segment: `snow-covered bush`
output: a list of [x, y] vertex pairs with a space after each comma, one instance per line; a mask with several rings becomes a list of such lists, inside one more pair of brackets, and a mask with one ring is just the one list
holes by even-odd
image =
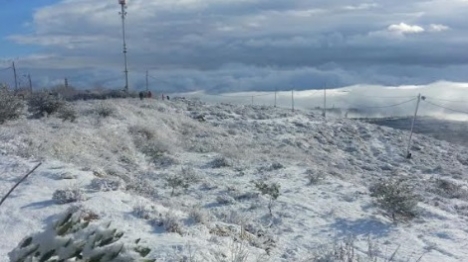
[[434, 184], [434, 191], [439, 195], [446, 198], [464, 199], [468, 199], [468, 192], [467, 188], [453, 180], [441, 178], [436, 179], [436, 180]]
[[181, 235], [183, 235], [183, 227], [182, 222], [176, 215], [173, 211], [169, 211], [164, 214], [160, 214], [156, 217], [151, 220], [151, 223], [155, 226], [164, 227], [164, 229], [168, 232], [173, 233], [177, 233]]
[[99, 116], [104, 118], [112, 116], [116, 115], [115, 114], [116, 109], [113, 107], [112, 107], [109, 105], [101, 103], [102, 104], [100, 104], [94, 108], [94, 112]]
[[378, 261], [373, 258], [371, 254], [365, 256], [360, 256], [354, 245], [354, 240], [350, 238], [350, 239], [338, 244], [316, 251], [314, 255], [303, 261], [320, 262], [365, 262]]
[[116, 177], [106, 177], [104, 178], [96, 178], [92, 180], [89, 186], [90, 189], [100, 191], [109, 191], [124, 190], [126, 189], [126, 185], [124, 180], [120, 178]]
[[42, 117], [47, 114], [48, 115], [58, 112], [63, 109], [65, 105], [65, 101], [57, 95], [53, 95], [46, 91], [42, 91], [33, 94], [30, 98], [28, 102], [28, 106], [29, 106], [28, 110], [36, 117]]
[[24, 238], [17, 247], [8, 254], [11, 262], [28, 262], [41, 261], [45, 262], [60, 261], [97, 261], [101, 262], [110, 261], [156, 261], [151, 259], [144, 259], [151, 251], [149, 248], [139, 245], [140, 239], [139, 239], [130, 244], [122, 242], [123, 233], [114, 228], [111, 228], [111, 223], [104, 224], [89, 218], [89, 212], [82, 209], [72, 208], [65, 213], [56, 223], [50, 225], [43, 231]]
[[226, 157], [218, 157], [211, 162], [211, 166], [214, 168], [219, 168], [228, 167], [232, 166], [231, 160], [230, 162]]
[[171, 196], [174, 196], [176, 190], [179, 189], [187, 190], [189, 188], [191, 180], [188, 178], [183, 176], [177, 175], [173, 176], [166, 177], [166, 185], [172, 189], [171, 194]]
[[133, 207], [133, 212], [132, 212], [136, 217], [141, 218], [146, 220], [150, 219], [155, 211], [154, 208], [148, 205], [139, 204]]
[[207, 225], [210, 221], [212, 217], [211, 217], [210, 213], [204, 211], [199, 207], [195, 207], [191, 209], [189, 213], [189, 218], [190, 218], [196, 223], [198, 223]]
[[277, 162], [275, 162], [271, 164], [270, 169], [273, 170], [278, 170], [284, 168], [284, 167], [281, 163]]
[[389, 180], [380, 182], [375, 184], [370, 188], [371, 196], [377, 198], [377, 202], [381, 207], [389, 212], [395, 222], [397, 216], [409, 219], [414, 218], [417, 214], [417, 210], [416, 210], [420, 197], [413, 192], [413, 190], [407, 181], [399, 179], [401, 180]]
[[229, 195], [225, 194], [221, 194], [223, 195], [218, 195], [216, 198], [216, 200], [219, 204], [224, 205], [231, 204], [235, 203], [235, 199]]
[[52, 199], [58, 204], [62, 204], [71, 203], [83, 200], [85, 200], [85, 197], [80, 189], [59, 189], [54, 192]]
[[268, 195], [269, 197], [269, 201], [268, 208], [271, 216], [272, 214], [272, 208], [275, 200], [279, 197], [280, 193], [279, 191], [280, 189], [280, 185], [276, 183], [273, 183], [269, 184], [265, 182], [261, 181], [253, 181], [253, 182], [262, 195]]
[[58, 115], [56, 116], [64, 121], [70, 120], [68, 121], [74, 122], [78, 116], [77, 117], [77, 113], [74, 108], [69, 105], [66, 106], [64, 106], [58, 113]]
[[311, 170], [307, 170], [306, 172], [307, 178], [309, 182], [308, 184], [310, 185], [314, 185], [319, 183], [323, 181], [325, 179], [325, 175], [321, 172], [319, 172]]
[[6, 88], [0, 88], [0, 124], [2, 124], [6, 121], [19, 118], [21, 115], [23, 111], [24, 105], [23, 101], [18, 97], [14, 95], [14, 93]]

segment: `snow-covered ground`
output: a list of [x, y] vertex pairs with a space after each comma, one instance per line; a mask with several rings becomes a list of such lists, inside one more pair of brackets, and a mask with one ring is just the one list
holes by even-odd
[[[109, 100], [78, 102], [74, 105], [80, 116], [73, 124], [53, 117], [37, 120], [22, 119], [6, 123], [0, 128], [0, 196], [4, 195], [27, 171], [40, 161], [44, 164], [13, 192], [0, 209], [0, 261], [8, 261], [8, 253], [17, 246], [24, 237], [40, 230], [57, 219], [72, 204], [56, 204], [52, 197], [56, 190], [68, 189], [83, 192], [78, 204], [98, 214], [99, 220], [108, 221], [125, 233], [124, 241], [142, 238], [152, 250], [149, 256], [163, 261], [236, 261], [234, 257], [245, 254], [248, 259], [239, 261], [311, 261], [352, 237], [355, 251], [364, 257], [369, 251], [369, 242], [374, 246], [372, 253], [379, 258], [388, 259], [397, 251], [393, 261], [424, 261], [468, 261], [468, 232], [465, 226], [468, 220], [468, 185], [465, 175], [468, 170], [468, 152], [467, 148], [419, 135], [414, 136], [413, 157], [410, 161], [404, 157], [408, 138], [408, 132], [344, 119], [326, 120], [313, 113], [268, 107], [221, 104], [206, 104], [196, 101]], [[414, 186], [413, 190], [422, 197], [418, 205], [418, 216], [412, 220], [395, 223], [387, 213], [377, 205], [369, 190], [370, 185], [389, 178], [406, 178]], [[272, 207], [272, 217], [268, 209], [269, 199], [255, 188], [255, 181], [280, 184], [280, 194]], [[177, 186], [174, 191], [168, 184], [178, 178], [189, 186], [185, 189]], [[171, 220], [172, 228], [162, 225]], [[318, 178], [310, 183], [310, 176]]]

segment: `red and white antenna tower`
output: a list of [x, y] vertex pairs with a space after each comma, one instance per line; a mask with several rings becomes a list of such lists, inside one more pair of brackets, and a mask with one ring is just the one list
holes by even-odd
[[125, 31], [125, 17], [127, 13], [125, 10], [127, 6], [126, 5], [126, 0], [118, 0], [118, 2], [121, 6], [121, 11], [119, 14], [121, 15], [122, 23], [122, 30], [123, 44], [124, 64], [125, 81], [125, 85], [124, 90], [127, 91], [128, 91], [129, 87], [128, 80], [128, 75], [127, 56], [126, 36]]

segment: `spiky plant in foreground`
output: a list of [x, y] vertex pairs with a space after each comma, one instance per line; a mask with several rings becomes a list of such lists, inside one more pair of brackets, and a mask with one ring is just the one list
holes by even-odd
[[144, 258], [152, 251], [149, 248], [139, 245], [140, 238], [130, 245], [122, 243], [121, 239], [124, 233], [112, 228], [110, 223], [104, 225], [96, 221], [92, 222], [98, 217], [84, 210], [75, 208], [68, 211], [54, 224], [47, 227], [45, 231], [24, 238], [16, 248], [8, 254], [11, 262], [26, 262], [79, 261], [94, 262], [117, 261], [130, 261], [151, 262], [156, 260]]

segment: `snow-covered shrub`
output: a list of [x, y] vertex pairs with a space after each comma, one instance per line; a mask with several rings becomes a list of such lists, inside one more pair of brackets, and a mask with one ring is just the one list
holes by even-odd
[[66, 172], [61, 174], [60, 173], [59, 178], [65, 180], [76, 179], [77, 177], [77, 175], [69, 172]]
[[389, 180], [375, 183], [370, 189], [371, 195], [377, 199], [377, 203], [384, 209], [389, 212], [395, 222], [396, 216], [400, 216], [409, 219], [415, 217], [417, 213], [417, 207], [420, 197], [413, 192], [413, 190], [407, 181], [403, 180]]
[[225, 262], [245, 262], [249, 261], [250, 255], [248, 247], [248, 244], [243, 241], [236, 241], [232, 240], [229, 245], [227, 252], [223, 252], [219, 251], [214, 253], [216, 260], [216, 261]]
[[129, 128], [129, 132], [134, 138], [138, 140], [142, 139], [145, 141], [151, 140], [155, 138], [156, 135], [154, 131], [144, 126], [139, 125], [135, 125], [130, 127]]
[[224, 205], [226, 205], [235, 203], [235, 199], [229, 195], [225, 194], [221, 194], [223, 195], [218, 195], [216, 198], [216, 200], [219, 204]]
[[434, 191], [439, 195], [446, 198], [467, 199], [468, 197], [468, 190], [460, 184], [455, 181], [448, 179], [438, 178], [440, 179], [436, 179], [434, 187]]
[[141, 218], [147, 220], [151, 218], [154, 212], [154, 208], [148, 205], [145, 205], [139, 204], [133, 207], [133, 212], [132, 212], [136, 217]]
[[77, 113], [74, 108], [69, 105], [66, 106], [64, 106], [58, 113], [58, 115], [56, 116], [64, 121], [70, 120], [69, 121], [73, 122], [75, 121], [77, 117]]
[[342, 262], [340, 261], [346, 262], [377, 261], [373, 259], [366, 259], [359, 255], [354, 245], [354, 240], [350, 238], [342, 243], [336, 244], [327, 248], [322, 248], [322, 250], [316, 251], [314, 255], [303, 261], [320, 262]]
[[99, 116], [104, 118], [112, 116], [116, 115], [115, 114], [116, 109], [113, 107], [109, 105], [101, 103], [102, 104], [100, 104], [94, 108], [94, 112]]
[[226, 157], [218, 157], [211, 162], [211, 166], [214, 168], [219, 168], [228, 167], [232, 166], [231, 160], [230, 162]]
[[6, 88], [0, 88], [0, 124], [2, 124], [6, 121], [16, 119], [20, 117], [23, 111], [24, 107], [25, 106], [23, 101], [18, 97], [14, 95], [14, 93]]
[[201, 190], [212, 190], [218, 188], [218, 187], [214, 182], [210, 181], [206, 181], [202, 183], [200, 187]]
[[268, 207], [270, 214], [271, 216], [272, 214], [272, 208], [275, 200], [279, 197], [280, 193], [280, 185], [276, 183], [273, 183], [269, 184], [263, 181], [253, 181], [253, 182], [262, 195], [268, 195], [269, 197], [269, 202]]
[[170, 211], [162, 215], [161, 214], [157, 217], [153, 218], [151, 222], [154, 226], [164, 227], [164, 229], [168, 232], [173, 233], [177, 233], [181, 235], [183, 235], [183, 228], [182, 221], [177, 217], [173, 211]]
[[307, 170], [306, 172], [307, 178], [309, 182], [308, 184], [310, 185], [314, 185], [319, 183], [323, 181], [325, 178], [325, 177], [324, 173], [311, 170]]
[[158, 157], [155, 157], [151, 159], [153, 164], [158, 165], [156, 166], [166, 167], [178, 164], [181, 162], [176, 158], [172, 156], [165, 153], [161, 155], [158, 155]]
[[174, 196], [176, 190], [179, 189], [187, 190], [189, 188], [191, 181], [189, 178], [183, 176], [177, 175], [172, 176], [166, 177], [166, 185], [172, 189], [171, 194], [171, 196]]
[[43, 231], [24, 238], [17, 247], [8, 254], [11, 262], [28, 262], [41, 261], [45, 262], [60, 261], [97, 261], [101, 262], [110, 261], [156, 261], [149, 259], [144, 259], [152, 250], [139, 244], [140, 238], [130, 244], [126, 244], [121, 240], [124, 234], [116, 229], [111, 227], [111, 223], [103, 224], [89, 218], [88, 213], [82, 209], [71, 208], [57, 222], [50, 225]]
[[277, 162], [273, 163], [272, 163], [270, 167], [271, 170], [278, 170], [284, 168], [284, 167], [281, 163]]
[[100, 191], [111, 191], [124, 190], [126, 189], [126, 185], [123, 179], [116, 177], [107, 177], [103, 178], [96, 178], [92, 180], [89, 186], [90, 189]]
[[171, 152], [170, 144], [156, 134], [157, 133], [148, 127], [141, 125], [136, 125], [129, 127], [129, 132], [133, 139], [135, 146], [144, 154], [154, 163], [156, 164], [165, 166], [175, 164], [177, 163], [177, 160], [170, 157], [167, 153]]
[[58, 204], [62, 204], [71, 203], [83, 200], [85, 200], [85, 197], [82, 191], [78, 189], [59, 189], [54, 192], [52, 199]]
[[211, 218], [210, 214], [209, 213], [204, 211], [199, 207], [195, 207], [191, 209], [189, 213], [189, 218], [191, 218], [195, 223], [204, 224], [206, 225], [210, 222]]
[[47, 114], [50, 115], [59, 111], [63, 109], [65, 105], [65, 101], [58, 96], [50, 94], [46, 91], [42, 91], [33, 94], [30, 98], [28, 102], [28, 110], [36, 117], [42, 117]]

